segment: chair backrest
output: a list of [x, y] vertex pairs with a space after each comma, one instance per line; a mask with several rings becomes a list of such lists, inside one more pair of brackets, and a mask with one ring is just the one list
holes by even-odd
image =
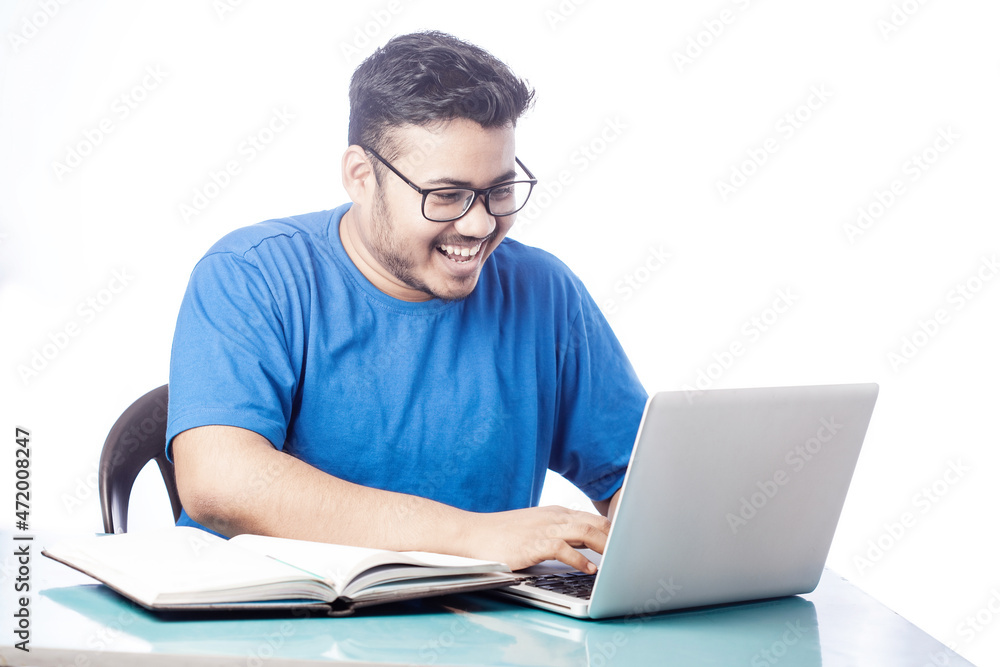
[[163, 385], [147, 393], [131, 404], [117, 420], [108, 435], [102, 451], [99, 468], [99, 490], [105, 533], [123, 533], [127, 531], [127, 517], [130, 494], [137, 475], [151, 459], [156, 461], [166, 486], [175, 521], [180, 517], [181, 505], [176, 485], [173, 464], [167, 459], [165, 451], [168, 396], [168, 385]]

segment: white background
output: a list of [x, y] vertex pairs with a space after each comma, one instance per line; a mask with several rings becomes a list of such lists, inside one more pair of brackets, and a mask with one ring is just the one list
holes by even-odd
[[[346, 142], [348, 79], [361, 58], [394, 34], [433, 28], [455, 33], [496, 53], [537, 88], [537, 105], [518, 128], [518, 154], [543, 181], [511, 236], [556, 253], [579, 274], [602, 305], [649, 391], [695, 385], [722, 387], [875, 381], [882, 391], [828, 565], [974, 662], [995, 664], [1000, 656], [1000, 549], [996, 541], [999, 281], [994, 267], [1000, 247], [997, 210], [1000, 5], [986, 0], [808, 3], [791, 0], [647, 4], [630, 0], [502, 4], [414, 0], [370, 2], [51, 2], [5, 2], [0, 19], [0, 279], [3, 424], [10, 442], [16, 425], [32, 430], [33, 528], [100, 531], [95, 465], [108, 428], [132, 399], [165, 381], [175, 315], [191, 268], [212, 242], [229, 230], [272, 217], [331, 208], [345, 201], [338, 164]], [[132, 525], [167, 523], [166, 496], [148, 469], [141, 478]], [[581, 506], [581, 497], [553, 483], [545, 500]], [[279, 133], [263, 133], [276, 110], [295, 116]], [[222, 188], [210, 185], [230, 159], [240, 168]], [[268, 142], [251, 159], [242, 144], [257, 134]], [[12, 462], [0, 490], [11, 499]], [[855, 232], [859, 207], [873, 213]], [[725, 357], [732, 343], [741, 343], [741, 355]], [[186, 220], [181, 208], [204, 205]], [[892, 530], [909, 513], [912, 525]], [[13, 507], [0, 520], [13, 525]]]

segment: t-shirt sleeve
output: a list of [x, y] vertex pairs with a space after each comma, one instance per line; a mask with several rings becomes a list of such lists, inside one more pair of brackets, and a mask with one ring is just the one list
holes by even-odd
[[581, 284], [579, 288], [579, 309], [568, 330], [568, 337], [562, 344], [557, 424], [549, 467], [571, 481], [593, 500], [605, 500], [621, 487], [647, 398], [647, 394], [612, 329], [594, 301]]
[[290, 355], [283, 324], [285, 317], [260, 269], [242, 256], [228, 252], [214, 252], [204, 257], [194, 269], [179, 312], [172, 347], [170, 363], [167, 452], [171, 456], [170, 444], [174, 436], [187, 429], [208, 425], [225, 425], [241, 427], [259, 433], [278, 448], [282, 448], [291, 412], [297, 377]]

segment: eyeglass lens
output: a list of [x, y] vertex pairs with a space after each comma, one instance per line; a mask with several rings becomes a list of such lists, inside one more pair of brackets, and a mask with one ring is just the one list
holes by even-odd
[[[461, 216], [473, 205], [476, 194], [473, 190], [459, 189], [449, 189], [447, 190], [438, 190], [428, 193], [424, 201], [424, 215], [431, 220], [440, 221], [448, 221]], [[531, 184], [526, 182], [518, 182], [495, 187], [488, 192], [486, 203], [488, 212], [494, 216], [510, 215], [521, 209], [526, 203], [531, 190]]]

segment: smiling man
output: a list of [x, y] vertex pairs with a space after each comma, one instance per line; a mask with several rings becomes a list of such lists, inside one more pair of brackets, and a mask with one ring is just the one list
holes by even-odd
[[[351, 145], [343, 159], [344, 184], [355, 203], [342, 218], [340, 237], [351, 260], [377, 288], [398, 299], [417, 302], [437, 297], [446, 300], [463, 299], [473, 291], [486, 259], [501, 243], [514, 220], [517, 210], [527, 201], [534, 179], [516, 180], [513, 125], [485, 128], [473, 120], [456, 118], [425, 127], [410, 125], [394, 129], [392, 147], [400, 162], [421, 165], [407, 170], [429, 176], [420, 181], [428, 187], [421, 188], [372, 148], [365, 145]], [[372, 157], [383, 167], [380, 174], [373, 172]], [[495, 184], [477, 192], [481, 184]]]
[[[358, 67], [350, 88], [351, 120], [341, 172], [351, 203], [332, 210], [264, 222], [229, 234], [195, 266], [179, 315], [171, 357], [168, 452], [173, 458], [184, 511], [179, 522], [231, 535], [245, 532], [402, 550], [426, 550], [504, 561], [516, 570], [552, 557], [589, 572], [593, 566], [572, 547], [585, 546], [602, 552], [646, 396], [624, 353], [583, 284], [557, 258], [506, 238], [536, 179], [515, 154], [515, 125], [534, 95], [504, 64], [479, 48], [439, 32], [397, 36]], [[557, 471], [581, 488], [604, 516], [560, 507], [536, 507], [547, 468]]]

